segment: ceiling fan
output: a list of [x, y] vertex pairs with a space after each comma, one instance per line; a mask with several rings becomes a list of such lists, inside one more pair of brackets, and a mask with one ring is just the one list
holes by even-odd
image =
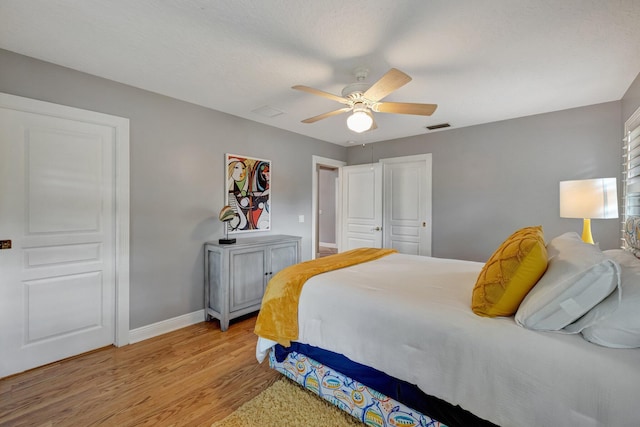
[[364, 82], [368, 73], [367, 68], [359, 68], [355, 70], [356, 82], [346, 86], [342, 91], [342, 97], [303, 85], [296, 85], [291, 88], [327, 98], [346, 105], [342, 108], [302, 120], [303, 123], [313, 123], [332, 116], [352, 111], [354, 112], [347, 120], [347, 126], [353, 131], [358, 133], [377, 128], [372, 112], [404, 114], [430, 116], [437, 108], [436, 104], [407, 103], [393, 102], [380, 102], [383, 98], [411, 81], [411, 77], [398, 69], [392, 68], [376, 82], [370, 85]]

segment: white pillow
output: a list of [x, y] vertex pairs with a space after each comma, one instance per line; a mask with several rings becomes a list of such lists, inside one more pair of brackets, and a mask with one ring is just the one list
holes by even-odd
[[550, 258], [546, 272], [528, 294], [520, 305], [515, 317], [516, 323], [528, 329], [554, 331], [560, 330], [582, 316], [620, 285], [619, 267], [615, 261], [606, 258], [597, 246], [583, 242], [575, 231], [555, 237], [547, 246], [547, 251]]
[[599, 345], [616, 348], [640, 348], [640, 260], [630, 253], [622, 250], [611, 250], [603, 252], [606, 257], [616, 261], [621, 267], [621, 288], [612, 294], [588, 312], [585, 316], [566, 328], [569, 332], [580, 331], [585, 339]]

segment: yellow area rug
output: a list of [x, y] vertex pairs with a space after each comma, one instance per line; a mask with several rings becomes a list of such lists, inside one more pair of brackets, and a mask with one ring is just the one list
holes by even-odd
[[296, 383], [283, 377], [257, 396], [244, 404], [234, 412], [222, 420], [214, 423], [211, 427], [269, 427], [273, 426], [318, 427], [364, 426], [358, 420], [310, 392], [304, 389]]

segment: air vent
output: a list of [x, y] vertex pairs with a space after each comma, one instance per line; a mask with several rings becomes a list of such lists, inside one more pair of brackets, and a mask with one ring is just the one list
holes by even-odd
[[439, 124], [425, 127], [429, 130], [435, 130], [450, 127], [450, 124], [448, 123], [443, 123]]
[[256, 109], [252, 110], [252, 112], [263, 116], [268, 118], [272, 118], [280, 115], [284, 113], [283, 112], [274, 108], [270, 106], [266, 105]]

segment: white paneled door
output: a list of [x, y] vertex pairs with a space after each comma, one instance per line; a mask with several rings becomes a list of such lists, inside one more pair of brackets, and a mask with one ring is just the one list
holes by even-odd
[[380, 163], [340, 167], [341, 193], [341, 244], [339, 250], [344, 251], [360, 247], [393, 248], [401, 253], [426, 256], [431, 256], [431, 212], [432, 186], [431, 181], [432, 159], [431, 154], [382, 159]]
[[116, 128], [93, 122], [83, 113], [80, 119], [56, 116], [0, 106], [0, 240], [5, 241], [4, 249], [0, 249], [0, 377], [15, 373], [114, 343], [116, 331], [116, 139]]
[[382, 159], [383, 169], [383, 191], [384, 197], [383, 220], [383, 240], [385, 247], [397, 249], [401, 253], [426, 256], [431, 256], [431, 190], [431, 154], [398, 158]]
[[342, 184], [342, 201], [341, 205], [342, 213], [342, 227], [340, 252], [361, 247], [369, 247], [382, 248], [382, 168], [380, 163], [363, 165], [347, 166], [340, 168], [340, 180]]

